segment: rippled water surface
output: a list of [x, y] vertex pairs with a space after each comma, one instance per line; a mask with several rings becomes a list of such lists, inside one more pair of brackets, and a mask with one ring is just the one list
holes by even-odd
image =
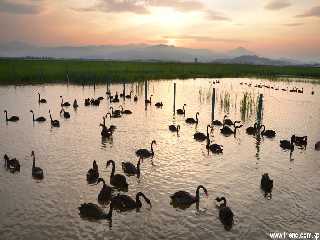
[[[212, 79], [149, 81], [148, 86], [148, 95], [153, 94], [152, 106], [144, 107], [144, 84], [126, 84], [127, 93], [132, 89], [139, 98], [138, 103], [127, 99], [111, 105], [118, 110], [120, 104], [134, 113], [111, 121], [117, 128], [112, 139], [105, 141], [101, 139], [99, 124], [111, 104], [104, 99], [98, 107], [85, 107], [83, 103], [86, 97], [105, 97], [106, 86], [89, 87], [60, 85], [12, 86], [0, 87], [0, 110], [8, 109], [9, 115], [19, 115], [20, 122], [6, 124], [3, 112], [0, 122], [0, 145], [1, 163], [5, 153], [20, 160], [21, 172], [13, 174], [0, 167], [0, 239], [226, 239], [268, 239], [268, 233], [273, 231], [304, 232], [320, 232], [320, 154], [314, 150], [314, 143], [320, 140], [320, 87], [311, 83], [285, 82], [272, 82], [265, 80], [243, 79], [221, 79], [219, 84], [212, 84]], [[141, 166], [141, 178], [128, 177], [130, 197], [142, 190], [152, 201], [152, 209], [144, 205], [139, 212], [114, 213], [111, 227], [107, 221], [88, 221], [80, 218], [78, 208], [82, 202], [96, 202], [101, 186], [89, 186], [86, 181], [86, 172], [92, 165], [93, 160], [97, 161], [101, 175], [109, 182], [110, 168], [106, 168], [106, 160], [113, 159], [116, 163], [116, 172], [122, 172], [121, 161], [137, 162], [135, 150], [149, 147], [153, 138], [157, 142], [153, 164], [147, 158]], [[214, 142], [224, 145], [224, 153], [220, 155], [208, 154], [204, 143], [197, 142], [192, 138], [196, 130], [203, 132], [212, 118], [212, 91], [215, 87], [215, 119], [222, 120], [226, 113], [232, 120], [241, 120], [244, 125], [235, 136], [226, 137], [220, 134], [218, 127], [210, 135]], [[185, 210], [175, 209], [170, 204], [169, 195], [179, 190], [194, 191], [200, 183], [208, 189], [209, 197], [202, 195], [198, 212], [195, 205]], [[259, 94], [263, 94], [263, 114], [262, 121], [268, 129], [273, 129], [278, 133], [274, 139], [258, 138], [245, 134], [245, 129], [256, 121]], [[224, 195], [235, 215], [235, 223], [231, 231], [226, 231], [219, 220], [215, 197]], [[289, 139], [292, 134], [309, 136], [306, 150], [296, 148], [292, 155], [279, 147], [279, 139]], [[184, 116], [173, 116], [173, 85], [176, 81], [176, 107], [180, 108], [186, 103], [186, 117], [194, 117], [196, 111], [200, 113], [198, 126], [184, 124]], [[76, 112], [69, 106], [71, 117], [68, 121], [60, 117], [60, 94], [70, 103], [77, 97], [80, 107]], [[260, 178], [265, 171], [275, 180], [271, 200], [266, 199], [260, 189]], [[49, 122], [33, 124], [30, 110], [49, 119], [48, 112], [50, 107], [54, 119], [61, 121], [61, 128], [51, 128]], [[33, 149], [36, 153], [37, 165], [44, 169], [45, 176], [42, 181], [36, 181], [31, 176], [32, 159], [29, 155]], [[168, 126], [172, 123], [182, 125], [179, 136], [168, 131]], [[304, 88], [303, 94], [280, 91], [288, 88]], [[123, 85], [110, 85], [111, 93], [122, 92]], [[47, 99], [48, 103], [38, 105], [37, 92]], [[254, 84], [265, 84], [281, 89], [254, 88]], [[164, 105], [162, 109], [155, 108], [154, 103], [162, 100]], [[240, 82], [252, 82], [252, 87], [240, 84]]]

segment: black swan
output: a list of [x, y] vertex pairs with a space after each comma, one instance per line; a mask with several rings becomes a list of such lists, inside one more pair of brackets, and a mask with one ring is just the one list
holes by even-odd
[[108, 160], [107, 163], [106, 167], [108, 167], [111, 163], [112, 167], [112, 171], [110, 177], [110, 184], [117, 188], [127, 190], [128, 188], [128, 184], [125, 176], [121, 174], [115, 174], [115, 162], [112, 160]]
[[320, 151], [320, 141], [319, 141], [315, 143], [315, 149], [316, 151]]
[[145, 100], [146, 105], [147, 104], [150, 104], [151, 106], [151, 97], [154, 95], [150, 95], [150, 98]]
[[16, 158], [10, 159], [7, 155], [6, 153], [4, 156], [5, 163], [5, 167], [13, 173], [17, 171], [19, 172], [20, 170], [20, 165], [19, 161]]
[[213, 122], [212, 120], [212, 124], [216, 126], [221, 126], [224, 124], [222, 122], [218, 120], [214, 120]]
[[294, 135], [294, 143], [298, 146], [306, 146], [307, 144], [307, 136], [299, 137]]
[[101, 128], [102, 126], [101, 135], [102, 137], [106, 137], [107, 138], [112, 136], [113, 131], [112, 131], [105, 126], [104, 124], [100, 124]]
[[129, 175], [137, 175], [138, 178], [140, 178], [140, 165], [142, 160], [143, 162], [143, 158], [140, 157], [138, 161], [137, 166], [136, 166], [130, 162], [122, 162], [122, 166], [123, 172]]
[[154, 155], [153, 144], [156, 144], [156, 142], [154, 139], [151, 143], [151, 151], [150, 151], [147, 149], [139, 149], [136, 151], [136, 155], [139, 157], [146, 158], [153, 157]]
[[121, 114], [132, 114], [132, 111], [130, 110], [126, 110], [128, 109], [124, 110], [122, 105], [121, 107], [120, 105], [121, 110]]
[[[109, 114], [110, 118], [111, 121], [111, 113], [108, 112], [104, 118], [103, 116], [103, 125], [106, 126], [105, 121], [105, 120], [108, 116]], [[109, 130], [112, 132], [114, 132], [116, 128], [116, 126], [114, 125], [110, 125]]]
[[253, 127], [251, 126], [246, 129], [246, 133], [249, 135], [254, 135], [258, 133], [259, 128], [257, 127], [258, 125], [258, 123], [254, 123], [254, 126]]
[[64, 110], [64, 108], [62, 108], [60, 112], [60, 116], [63, 112], [63, 115], [65, 119], [69, 119], [70, 117], [70, 113]]
[[169, 125], [169, 130], [172, 132], [177, 132], [178, 133], [180, 129], [180, 125], [174, 126], [176, 125]]
[[32, 112], [33, 118], [33, 122], [37, 121], [38, 122], [42, 122], [46, 121], [46, 118], [45, 118], [41, 116], [37, 118], [35, 118], [33, 110], [30, 110], [31, 114]]
[[79, 106], [76, 99], [75, 99], [73, 103], [73, 108], [76, 109], [79, 107]]
[[111, 110], [110, 119], [111, 117], [114, 118], [120, 118], [121, 116], [121, 111], [119, 110], [113, 110], [113, 108], [111, 105], [110, 110]]
[[44, 176], [42, 168], [38, 167], [35, 166], [35, 155], [33, 150], [31, 153], [31, 155], [33, 158], [32, 172], [32, 176], [37, 179], [43, 179]]
[[99, 177], [98, 165], [97, 164], [95, 160], [93, 162], [93, 167], [90, 169], [88, 171], [86, 176], [87, 180], [88, 183], [92, 183], [96, 182]]
[[184, 104], [182, 109], [178, 109], [176, 110], [177, 114], [181, 115], [185, 115], [185, 108], [186, 104]]
[[90, 99], [88, 98], [86, 99], [85, 100], [84, 105], [86, 106], [90, 106]]
[[145, 196], [142, 192], [138, 192], [136, 195], [136, 200], [135, 200], [131, 197], [127, 195], [119, 194], [113, 197], [112, 199], [112, 203], [115, 209], [119, 210], [120, 211], [127, 211], [135, 209], [139, 210], [142, 206], [142, 202], [140, 201], [140, 197], [143, 197], [146, 202], [150, 205], [150, 207], [152, 206], [151, 203], [150, 199]]
[[57, 120], [53, 120], [51, 115], [51, 111], [49, 109], [49, 113], [51, 122], [51, 126], [54, 127], [60, 127], [60, 122]]
[[267, 196], [267, 194], [271, 194], [273, 186], [273, 180], [271, 180], [268, 174], [269, 173], [264, 173], [261, 178], [261, 182], [260, 185], [261, 189], [265, 192], [265, 196]]
[[209, 125], [207, 125], [207, 130], [206, 134], [200, 132], [196, 132], [194, 135], [194, 139], [198, 141], [205, 141], [208, 137], [209, 139], [209, 128], [211, 128], [211, 126]]
[[199, 185], [196, 190], [196, 194], [195, 196], [188, 192], [184, 191], [179, 191], [170, 196], [171, 200], [171, 204], [175, 206], [179, 206], [184, 205], [189, 206], [192, 204], [200, 201], [199, 191], [202, 187], [207, 197], [208, 195], [207, 189], [204, 186], [200, 185]]
[[232, 226], [234, 221], [233, 222], [233, 217], [234, 215], [232, 211], [227, 205], [227, 201], [225, 197], [217, 197], [216, 200], [218, 202], [224, 201], [223, 202], [218, 208], [219, 208], [219, 216], [220, 220], [224, 226], [226, 230], [230, 230]]
[[41, 103], [47, 103], [46, 99], [42, 98], [42, 100], [39, 92], [38, 95], [38, 101], [39, 105]]
[[196, 120], [193, 118], [188, 118], [184, 121], [186, 121], [186, 123], [191, 124], [198, 124], [198, 118], [199, 112], [197, 112], [195, 117], [196, 119]]
[[17, 116], [11, 116], [9, 119], [7, 115], [7, 110], [4, 110], [5, 115], [7, 123], [8, 121], [15, 122], [19, 120], [19, 117]]
[[98, 178], [96, 185], [97, 185], [101, 182], [103, 182], [103, 186], [98, 195], [98, 201], [100, 204], [104, 204], [108, 203], [111, 200], [112, 196], [113, 189], [105, 183], [104, 179], [102, 178]]
[[225, 114], [224, 119], [223, 121], [225, 125], [230, 125], [230, 126], [234, 125], [234, 122], [230, 119], [227, 118], [227, 114], [226, 116]]
[[265, 130], [265, 125], [262, 125], [259, 127], [264, 129], [261, 131], [261, 135], [264, 136], [269, 137], [267, 138], [271, 138], [275, 137], [276, 133], [274, 130]]
[[210, 144], [210, 138], [207, 138], [207, 143], [206, 148], [212, 152], [213, 153], [214, 153], [218, 154], [223, 153], [223, 146], [218, 144]]
[[64, 97], [60, 96], [61, 100], [61, 106], [64, 107], [69, 107], [70, 105], [70, 103], [68, 102], [64, 102], [63, 98]]
[[240, 121], [236, 121], [233, 123], [234, 129], [233, 131], [230, 127], [229, 127], [224, 124], [223, 126], [224, 127], [220, 129], [220, 131], [223, 135], [228, 136], [233, 134], [236, 135], [236, 131], [237, 129], [242, 127], [243, 125], [236, 126], [237, 123], [240, 123]]
[[113, 206], [111, 202], [110, 207], [108, 214], [105, 213], [102, 208], [95, 204], [91, 203], [84, 203], [78, 208], [80, 212], [79, 215], [83, 218], [95, 220], [107, 219], [110, 220], [112, 219]]
[[280, 140], [280, 146], [281, 148], [293, 151], [294, 149], [294, 140], [295, 136], [293, 134], [290, 141], [288, 140]]
[[163, 107], [163, 103], [162, 102], [158, 102], [154, 104], [156, 105], [155, 106], [159, 108]]
[[132, 95], [132, 91], [130, 91], [130, 94], [125, 96], [125, 98], [130, 99], [131, 99]]

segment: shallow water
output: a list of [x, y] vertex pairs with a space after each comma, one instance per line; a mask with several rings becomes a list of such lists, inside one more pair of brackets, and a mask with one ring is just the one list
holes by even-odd
[[[212, 79], [149, 81], [148, 94], [153, 94], [153, 103], [161, 100], [165, 106], [160, 110], [152, 105], [145, 110], [144, 99], [144, 84], [126, 84], [126, 91], [132, 90], [139, 95], [139, 101], [128, 100], [112, 105], [117, 109], [121, 103], [125, 109], [131, 109], [134, 114], [110, 120], [117, 128], [111, 141], [102, 141], [99, 126], [110, 105], [105, 99], [98, 107], [83, 107], [84, 98], [105, 96], [106, 86], [89, 87], [58, 85], [14, 86], [0, 87], [0, 109], [7, 109], [10, 115], [19, 115], [20, 122], [6, 124], [3, 114], [0, 121], [0, 155], [7, 154], [20, 160], [21, 173], [10, 174], [4, 167], [0, 168], [0, 239], [214, 239], [269, 239], [268, 232], [319, 232], [320, 228], [320, 163], [319, 152], [314, 151], [314, 143], [320, 140], [319, 120], [320, 116], [320, 86], [307, 83], [270, 82], [266, 80], [242, 79], [221, 79], [219, 84], [212, 84]], [[124, 213], [114, 212], [112, 226], [106, 221], [88, 221], [80, 218], [77, 208], [84, 202], [97, 203], [97, 196], [102, 186], [89, 186], [86, 181], [86, 172], [92, 165], [93, 160], [97, 161], [101, 175], [109, 182], [110, 170], [105, 167], [107, 160], [112, 159], [116, 161], [116, 172], [121, 172], [121, 161], [137, 162], [134, 150], [148, 147], [154, 138], [157, 142], [153, 166], [148, 159], [142, 163], [141, 178], [128, 177], [130, 197], [142, 190], [151, 200], [152, 208], [143, 206], [140, 212], [132, 211]], [[211, 120], [211, 99], [213, 86], [215, 90], [216, 101], [214, 117], [220, 121], [227, 112], [232, 120], [242, 120], [244, 125], [235, 137], [224, 137], [216, 127], [212, 135], [214, 142], [224, 145], [224, 153], [220, 155], [208, 154], [204, 143], [197, 142], [192, 138], [196, 129], [204, 133], [206, 126]], [[200, 183], [208, 189], [209, 197], [201, 196], [199, 212], [194, 205], [185, 210], [175, 209], [170, 204], [169, 195], [179, 190], [194, 191]], [[259, 94], [263, 94], [263, 122], [267, 128], [277, 130], [275, 139], [257, 138], [245, 134], [245, 128], [252, 126], [256, 119]], [[235, 223], [231, 231], [225, 231], [218, 217], [215, 198], [224, 195], [235, 215]], [[279, 148], [279, 139], [289, 139], [292, 134], [309, 136], [306, 151], [296, 148], [291, 157], [288, 151]], [[177, 83], [176, 108], [180, 108], [186, 103], [186, 117], [194, 117], [196, 111], [200, 113], [198, 127], [186, 125], [183, 116], [173, 116], [173, 82]], [[296, 86], [304, 89], [304, 94], [262, 89], [240, 85], [240, 82], [260, 83], [283, 88]], [[71, 119], [65, 120], [59, 116], [61, 94], [71, 104], [76, 97], [80, 106], [76, 112], [70, 107]], [[275, 180], [271, 200], [266, 199], [260, 189], [260, 178], [265, 171]], [[37, 116], [43, 115], [49, 120], [48, 111], [50, 107], [54, 119], [60, 119], [60, 129], [50, 128], [50, 122], [32, 124], [31, 108]], [[45, 177], [41, 182], [31, 178], [32, 159], [30, 155], [32, 149], [36, 152], [37, 165], [44, 169]], [[173, 123], [182, 125], [179, 137], [167, 129]], [[37, 105], [37, 92], [47, 99], [48, 104]], [[111, 85], [111, 92], [122, 91], [122, 85]], [[243, 97], [246, 92], [248, 101], [245, 109]], [[313, 88], [315, 95], [309, 94]]]

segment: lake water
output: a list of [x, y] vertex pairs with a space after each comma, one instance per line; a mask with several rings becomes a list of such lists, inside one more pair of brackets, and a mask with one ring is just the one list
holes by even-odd
[[[6, 124], [3, 112], [0, 122], [0, 150], [1, 158], [5, 153], [20, 160], [21, 172], [13, 174], [0, 167], [0, 239], [269, 239], [268, 232], [320, 232], [320, 154], [314, 150], [314, 143], [320, 140], [320, 85], [300, 82], [273, 82], [266, 80], [244, 79], [220, 79], [220, 84], [212, 84], [213, 79], [191, 79], [189, 80], [153, 81], [148, 82], [148, 95], [153, 94], [152, 106], [145, 109], [143, 83], [126, 84], [127, 94], [131, 88], [139, 98], [138, 103], [128, 99], [112, 104], [117, 110], [120, 104], [134, 113], [118, 119], [107, 120], [107, 126], [111, 123], [117, 126], [112, 139], [102, 142], [99, 125], [111, 104], [104, 99], [98, 107], [84, 107], [84, 98], [105, 96], [106, 85], [100, 85], [95, 88], [69, 85], [0, 86], [0, 110], [8, 110], [9, 115], [19, 115], [20, 121]], [[97, 203], [97, 197], [102, 185], [91, 186], [86, 183], [86, 171], [92, 167], [92, 161], [96, 160], [99, 166], [100, 174], [108, 183], [111, 168], [106, 168], [106, 160], [113, 159], [116, 163], [116, 173], [122, 173], [121, 161], [138, 162], [134, 151], [140, 148], [149, 148], [153, 138], [157, 143], [152, 165], [147, 158], [141, 165], [141, 178], [127, 177], [130, 197], [142, 190], [152, 201], [152, 209], [143, 203], [141, 211], [114, 212], [112, 226], [106, 220], [90, 221], [80, 218], [78, 208], [82, 202]], [[215, 88], [216, 101], [214, 118], [221, 120], [226, 113], [233, 120], [241, 120], [243, 125], [236, 136], [224, 137], [216, 126], [211, 135], [215, 142], [224, 145], [224, 153], [219, 155], [208, 153], [204, 143], [194, 141], [193, 136], [196, 130], [204, 132], [212, 117], [212, 88]], [[208, 189], [209, 197], [201, 195], [199, 211], [194, 204], [186, 210], [172, 208], [169, 195], [179, 190], [186, 190], [193, 193], [200, 183]], [[267, 129], [274, 129], [277, 134], [274, 139], [256, 138], [246, 134], [245, 129], [256, 121], [259, 94], [263, 94], [263, 122]], [[219, 196], [225, 196], [235, 216], [234, 226], [230, 231], [226, 231], [220, 221], [215, 199]], [[295, 148], [291, 157], [289, 152], [281, 149], [278, 142], [282, 139], [289, 139], [292, 134], [309, 136], [306, 150]], [[200, 113], [198, 126], [186, 125], [184, 116], [173, 116], [173, 82], [177, 85], [176, 100], [176, 109], [186, 103], [186, 117], [194, 117], [196, 111]], [[80, 106], [76, 112], [69, 106], [71, 118], [66, 120], [59, 116], [61, 95], [72, 104], [76, 97]], [[261, 175], [266, 171], [274, 181], [272, 199], [265, 198], [260, 188]], [[34, 110], [36, 116], [44, 116], [49, 120], [48, 111], [50, 107], [54, 119], [60, 120], [61, 128], [51, 128], [50, 122], [33, 124], [30, 109]], [[30, 155], [32, 150], [36, 152], [37, 166], [43, 167], [45, 176], [42, 181], [34, 180], [31, 175], [32, 159]], [[168, 124], [181, 124], [179, 137], [168, 130]], [[280, 90], [289, 87], [305, 88], [303, 94]], [[122, 84], [110, 85], [111, 93], [122, 92]], [[253, 88], [259, 83], [281, 88], [277, 91], [269, 88]], [[37, 92], [49, 102], [38, 106]], [[162, 100], [164, 105], [162, 109], [155, 108], [154, 103]], [[240, 82], [252, 82], [252, 87], [240, 84]], [[244, 93], [249, 100], [244, 109]], [[103, 206], [107, 211], [110, 206]]]

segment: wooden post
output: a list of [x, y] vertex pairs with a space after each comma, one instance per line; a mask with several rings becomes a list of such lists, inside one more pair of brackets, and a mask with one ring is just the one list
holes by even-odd
[[257, 120], [256, 118], [258, 125], [259, 126], [260, 126], [262, 121], [263, 115], [263, 94], [261, 94], [259, 96], [258, 103], [257, 116]]
[[173, 112], [174, 116], [175, 114], [176, 110], [175, 112], [176, 106], [176, 83], [174, 83], [174, 99], [173, 108]]
[[212, 97], [212, 123], [214, 121], [214, 117], [215, 103], [215, 88], [213, 88]]
[[145, 100], [149, 99], [148, 98], [147, 87], [147, 81], [145, 81]]
[[123, 83], [123, 98], [125, 101], [125, 83]]
[[146, 101], [148, 97], [147, 88], [147, 81], [145, 81], [145, 110], [147, 110], [147, 102]]

